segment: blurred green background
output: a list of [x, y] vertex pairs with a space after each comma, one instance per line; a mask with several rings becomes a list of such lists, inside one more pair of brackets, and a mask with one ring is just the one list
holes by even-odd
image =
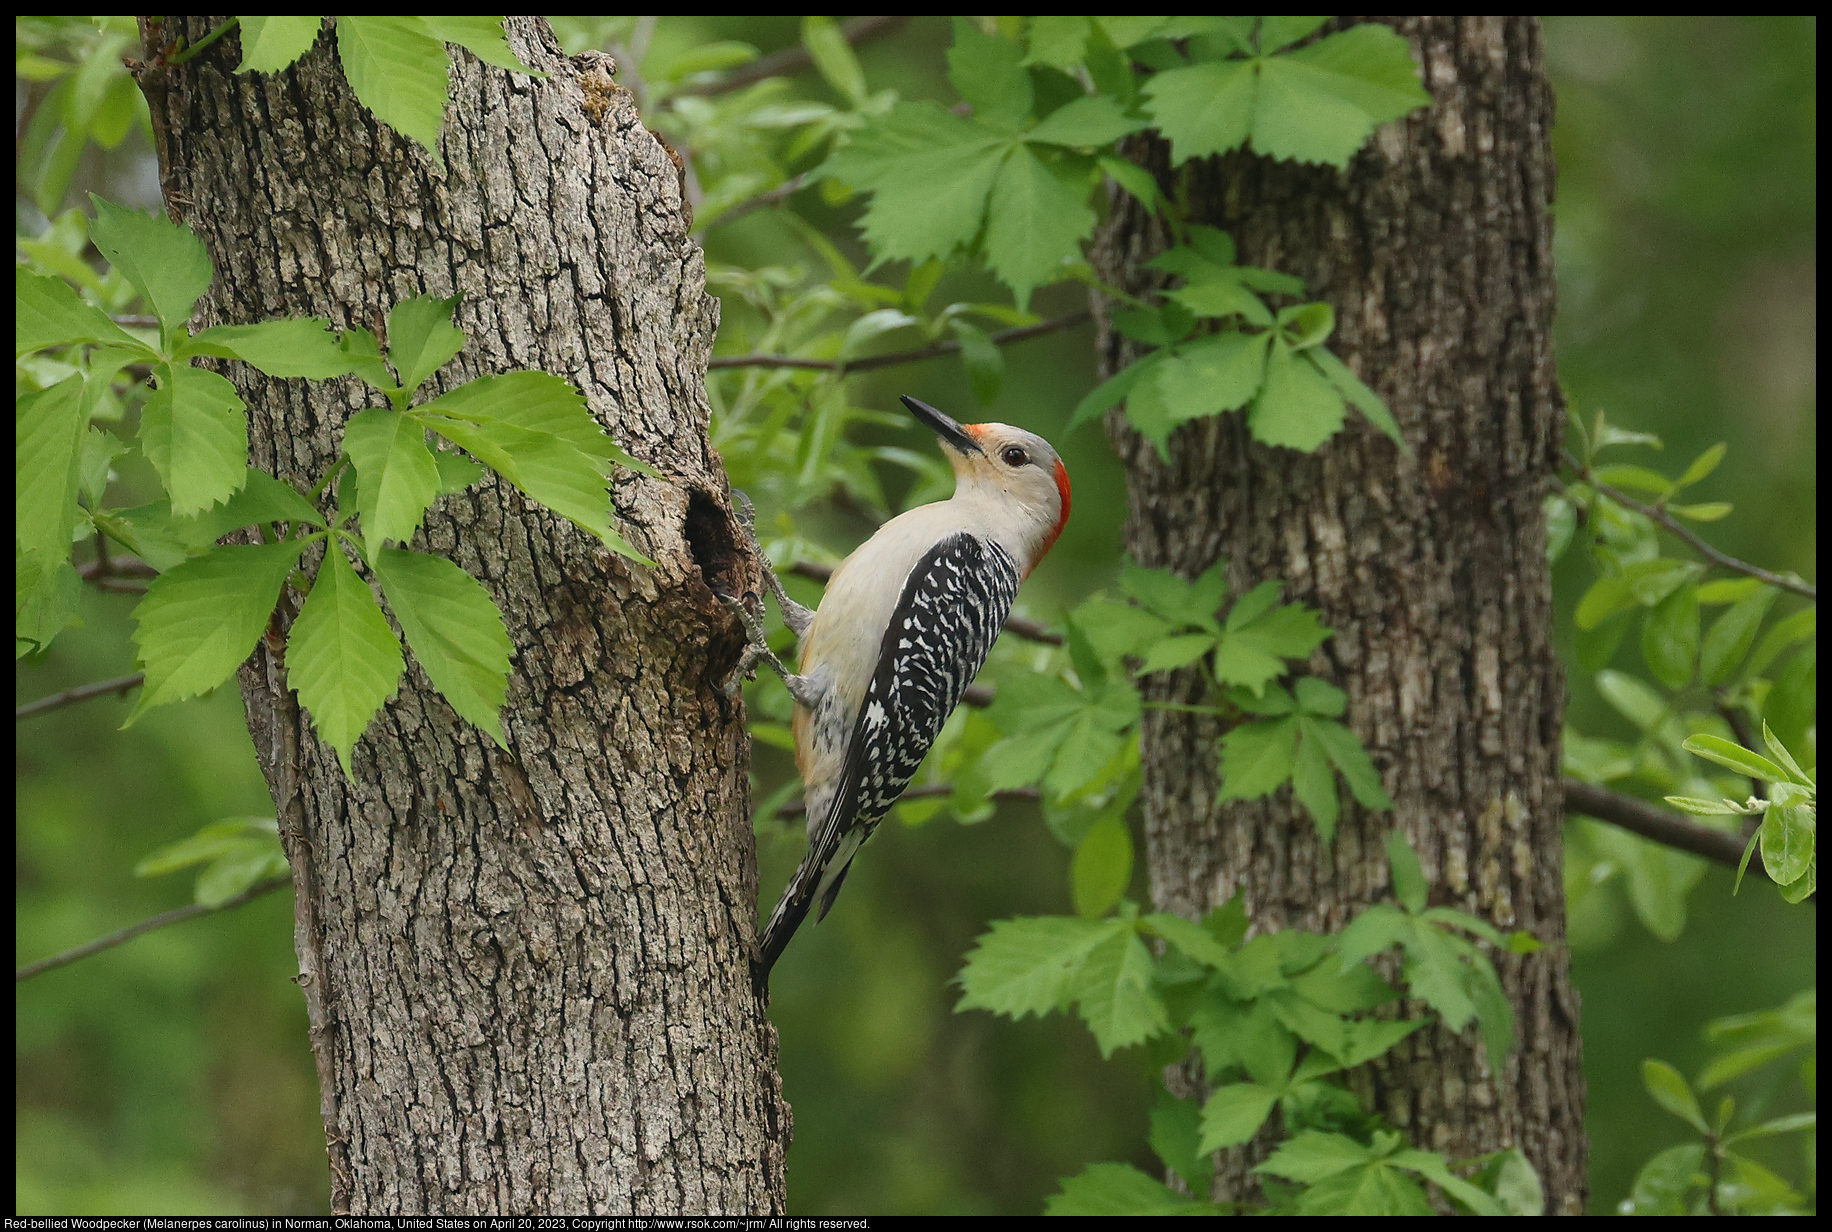
[[[1575, 406], [1666, 438], [1669, 472], [1718, 439], [1730, 443], [1729, 460], [1695, 495], [1738, 505], [1708, 536], [1728, 553], [1815, 576], [1815, 21], [1802, 18], [1558, 18], [1546, 21], [1548, 60], [1558, 100], [1558, 363]], [[1067, 911], [1067, 855], [1028, 805], [1008, 805], [983, 824], [886, 825], [826, 924], [806, 930], [778, 969], [772, 1011], [797, 1132], [788, 1164], [794, 1213], [1035, 1213], [1061, 1177], [1103, 1158], [1157, 1167], [1143, 1144], [1149, 1089], [1142, 1055], [1102, 1062], [1080, 1023], [953, 1015], [951, 979], [975, 936], [996, 917]], [[282, 893], [228, 914], [179, 925], [19, 986], [16, 1013], [17, 1211], [23, 1214], [304, 1213], [326, 1210], [328, 1188], [302, 1002], [292, 984], [290, 907]], [[137, 860], [223, 816], [272, 812], [233, 692], [156, 711], [124, 733], [125, 702], [100, 700], [21, 723], [17, 743], [17, 959], [25, 962], [190, 900], [190, 878], [135, 879]], [[1594, 1211], [1613, 1210], [1642, 1162], [1684, 1130], [1642, 1094], [1637, 1065], [1655, 1055], [1693, 1073], [1707, 1055], [1699, 1030], [1708, 1018], [1774, 1006], [1813, 981], [1815, 906], [1787, 910], [1764, 885], [1731, 897], [1729, 875], [1715, 870], [1692, 892], [1687, 931], [1671, 945], [1652, 938], [1612, 888], [1592, 896], [1573, 960], [1583, 1011]], [[1115, 574], [1124, 478], [1096, 431], [1060, 442], [1075, 483], [1075, 519], [1020, 601], [1046, 620]], [[983, 414], [1055, 436], [1094, 374], [1087, 328], [1009, 347], [1004, 392]], [[131, 671], [129, 596], [87, 591], [80, 626], [17, 673], [18, 701]], [[942, 77], [947, 23], [925, 17], [859, 49], [871, 87], [952, 101]], [[944, 360], [853, 378], [856, 404], [887, 407], [904, 391], [952, 408], [973, 406], [958, 362]], [[133, 205], [156, 205], [156, 177], [146, 145], [133, 135], [118, 150], [84, 154], [73, 183]], [[657, 29], [655, 55], [716, 38], [745, 40], [767, 52], [797, 41], [797, 18], [666, 18]], [[780, 218], [765, 210], [706, 236], [710, 259], [751, 266], [778, 259], [797, 242]], [[762, 882], [771, 897], [801, 854], [796, 822], [761, 827]], [[1591, 734], [1628, 734], [1586, 681], [1572, 675], [1571, 724]], [[838, 513], [815, 527], [839, 553], [869, 534], [869, 522]], [[1572, 552], [1558, 573], [1562, 634], [1587, 575]], [[758, 800], [793, 773], [784, 754], [758, 745]], [[847, 209], [803, 211], [857, 257]], [[1076, 293], [1058, 287], [1033, 306], [1046, 317], [1080, 306]], [[16, 111], [22, 131], [41, 88], [21, 80]], [[796, 81], [801, 96], [837, 101], [811, 73]], [[955, 298], [990, 298], [990, 284], [963, 285]], [[19, 229], [35, 231], [22, 187]]]

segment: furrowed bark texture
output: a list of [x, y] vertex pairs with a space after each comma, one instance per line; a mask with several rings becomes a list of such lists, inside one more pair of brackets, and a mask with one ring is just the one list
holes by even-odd
[[[1457, 1158], [1517, 1145], [1541, 1172], [1551, 1212], [1581, 1212], [1586, 1188], [1577, 998], [1569, 983], [1561, 877], [1558, 742], [1565, 694], [1555, 655], [1542, 504], [1563, 428], [1549, 337], [1553, 311], [1551, 93], [1543, 75], [1540, 28], [1527, 18], [1395, 18], [1411, 42], [1435, 105], [1380, 130], [1345, 173], [1240, 154], [1172, 167], [1163, 144], [1136, 149], [1194, 221], [1229, 231], [1244, 263], [1298, 275], [1337, 312], [1330, 347], [1389, 402], [1413, 451], [1407, 456], [1354, 415], [1346, 431], [1309, 455], [1253, 443], [1238, 413], [1185, 425], [1171, 438], [1168, 464], [1115, 413], [1108, 428], [1130, 471], [1129, 553], [1143, 564], [1193, 576], [1225, 556], [1231, 594], [1282, 577], [1286, 598], [1317, 606], [1334, 633], [1308, 667], [1349, 692], [1348, 722], [1366, 745], [1397, 808], [1391, 816], [1347, 806], [1333, 846], [1324, 845], [1285, 789], [1264, 801], [1218, 803], [1217, 724], [1209, 717], [1149, 709], [1143, 726], [1144, 806], [1153, 899], [1160, 908], [1195, 917], [1242, 889], [1254, 928], [1334, 931], [1390, 891], [1383, 837], [1396, 827], [1419, 851], [1436, 904], [1451, 904], [1507, 929], [1529, 929], [1545, 947], [1532, 957], [1494, 956], [1517, 1016], [1519, 1050], [1492, 1073], [1473, 1030], [1420, 1032], [1359, 1077], [1364, 1097], [1421, 1145]], [[1118, 197], [1096, 259], [1103, 277], [1139, 292], [1159, 285], [1140, 265], [1172, 241], [1130, 197]], [[1251, 1198], [1264, 1141], [1222, 1154], [1217, 1196]], [[1105, 372], [1129, 363], [1139, 350], [1106, 326], [1111, 305], [1097, 299]], [[1184, 671], [1157, 688], [1158, 700], [1202, 701], [1200, 681]]]
[[[547, 80], [507, 73], [454, 50], [441, 172], [418, 146], [379, 125], [345, 86], [328, 30], [302, 62], [279, 74], [232, 74], [242, 51], [232, 35], [180, 67], [147, 71], [168, 208], [202, 235], [218, 267], [203, 324], [309, 313], [381, 332], [391, 305], [412, 294], [464, 295], [456, 318], [471, 342], [433, 383], [440, 391], [487, 373], [540, 368], [575, 382], [615, 441], [669, 477], [660, 482], [620, 472], [611, 493], [619, 528], [656, 566], [620, 559], [494, 478], [435, 504], [413, 546], [450, 558], [483, 583], [503, 611], [515, 647], [503, 720], [509, 750], [457, 718], [416, 665], [355, 750], [353, 783], [303, 722], [279, 658], [289, 605], [241, 674], [247, 714], [294, 868], [300, 972], [321, 1080], [334, 1210], [364, 1213], [781, 1213], [789, 1119], [775, 1070], [776, 1040], [748, 977], [756, 892], [742, 713], [717, 690], [743, 640], [708, 588], [758, 589], [749, 559], [735, 545], [724, 469], [709, 445], [703, 376], [717, 324], [672, 153], [647, 131], [605, 57], [564, 58], [542, 21], [513, 19], [509, 41]], [[251, 463], [305, 489], [332, 465], [349, 415], [382, 399], [354, 382], [271, 380], [238, 363], [226, 366], [251, 408]], [[220, 18], [166, 18], [156, 40], [202, 37]]]

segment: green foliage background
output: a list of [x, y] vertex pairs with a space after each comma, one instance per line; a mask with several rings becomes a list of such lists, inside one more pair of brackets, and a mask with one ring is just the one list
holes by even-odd
[[[1558, 365], [1576, 406], [1667, 439], [1667, 471], [1722, 439], [1729, 459], [1694, 496], [1735, 501], [1736, 511], [1706, 533], [1724, 551], [1775, 569], [1815, 575], [1815, 23], [1799, 18], [1549, 19], [1548, 56], [1558, 100]], [[1103, 1064], [1086, 1029], [1065, 1015], [1017, 1022], [952, 1011], [951, 976], [990, 919], [1067, 912], [1067, 855], [1029, 806], [1007, 804], [982, 825], [885, 826], [826, 924], [806, 930], [778, 970], [773, 1008], [797, 1130], [788, 1173], [795, 1213], [1034, 1213], [1061, 1178], [1098, 1159], [1126, 1159], [1155, 1172], [1144, 1138], [1149, 1091], [1138, 1049]], [[278, 894], [230, 914], [171, 928], [21, 986], [16, 1007], [17, 1208], [21, 1213], [274, 1212], [322, 1211], [327, 1197], [315, 1086], [292, 972], [290, 907]], [[189, 900], [189, 878], [134, 879], [135, 862], [220, 817], [271, 812], [232, 688], [115, 730], [129, 705], [96, 701], [22, 724], [17, 747], [17, 958], [27, 961]], [[1662, 943], [1640, 926], [1617, 880], [1582, 898], [1571, 923], [1590, 1101], [1593, 1210], [1611, 1210], [1652, 1152], [1687, 1135], [1641, 1091], [1640, 1060], [1654, 1054], [1693, 1074], [1707, 1054], [1698, 1030], [1708, 1018], [1776, 1006], [1813, 979], [1815, 906], [1788, 912], [1765, 886], [1730, 897], [1730, 874], [1714, 869], [1692, 893], [1685, 934]], [[969, 417], [1014, 421], [1056, 439], [1075, 482], [1075, 517], [1020, 602], [1045, 620], [1114, 579], [1124, 477], [1095, 430], [1061, 436], [1071, 408], [1093, 383], [1088, 328], [1007, 347], [1004, 391], [980, 414], [956, 359], [854, 377], [852, 403], [885, 408], [907, 392]], [[81, 627], [65, 632], [43, 665], [20, 673], [19, 700], [128, 671], [129, 596], [84, 589]], [[951, 103], [943, 75], [947, 21], [923, 18], [859, 49], [869, 87]], [[717, 39], [743, 40], [767, 51], [799, 40], [794, 18], [664, 20], [644, 62], [650, 68]], [[752, 267], [790, 258], [802, 241], [781, 215], [764, 209], [705, 234], [709, 259]], [[83, 154], [74, 183], [130, 205], [154, 205], [150, 152], [135, 135], [115, 150]], [[761, 828], [762, 885], [772, 894], [799, 858], [798, 822]], [[799, 532], [841, 554], [869, 533], [870, 522], [838, 508], [800, 521]], [[1631, 735], [1583, 677], [1571, 672], [1571, 724], [1589, 733]], [[856, 203], [827, 207], [804, 193], [797, 206], [857, 260]], [[785, 753], [757, 745], [757, 799], [765, 799], [794, 773]], [[1003, 299], [989, 277], [948, 276], [935, 301]], [[1561, 632], [1589, 576], [1574, 551], [1560, 563]], [[864, 424], [855, 440], [930, 451], [909, 431]], [[1076, 289], [1041, 290], [1031, 310], [1049, 317], [1083, 305]], [[801, 97], [846, 102], [811, 72], [796, 81]], [[885, 486], [900, 496], [909, 472], [883, 468]]]

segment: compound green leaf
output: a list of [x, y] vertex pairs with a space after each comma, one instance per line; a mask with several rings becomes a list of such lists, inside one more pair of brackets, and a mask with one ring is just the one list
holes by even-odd
[[186, 560], [154, 579], [133, 614], [137, 627], [132, 635], [147, 677], [139, 700], [127, 721], [129, 725], [150, 708], [206, 692], [225, 682], [249, 655], [265, 629], [283, 587], [301, 553], [314, 536], [268, 544], [223, 546]]
[[244, 57], [235, 71], [239, 73], [254, 72], [274, 73], [287, 68], [310, 50], [320, 33], [324, 18], [316, 15], [302, 16], [241, 16], [239, 33]]
[[1297, 730], [1296, 716], [1276, 720], [1245, 722], [1232, 729], [1221, 740], [1222, 800], [1256, 798], [1269, 794], [1289, 778], [1293, 768]]
[[23, 551], [40, 553], [46, 565], [70, 557], [73, 528], [77, 518], [77, 500], [82, 477], [81, 463], [87, 419], [82, 404], [84, 377], [75, 374], [50, 387], [16, 398], [16, 545]]
[[211, 327], [194, 335], [177, 349], [179, 356], [203, 355], [243, 360], [269, 376], [287, 378], [328, 379], [352, 372], [354, 365], [325, 319], [310, 317], [280, 319], [253, 325]]
[[424, 439], [426, 428], [415, 418], [390, 410], [370, 409], [353, 416], [346, 425], [343, 446], [359, 476], [357, 511], [362, 520], [365, 543], [371, 556], [388, 541], [406, 544], [418, 528], [427, 508], [438, 495], [440, 483], [439, 468]]
[[1047, 1199], [1045, 1213], [1052, 1216], [1148, 1216], [1177, 1214], [1202, 1209], [1192, 1199], [1176, 1193], [1131, 1165], [1120, 1163], [1098, 1163], [1089, 1166], [1082, 1174], [1061, 1181], [1061, 1192]]
[[1020, 145], [1006, 158], [992, 187], [985, 246], [989, 267], [1012, 289], [1019, 309], [1026, 310], [1033, 288], [1056, 279], [1065, 260], [1079, 257], [1081, 240], [1091, 233], [1096, 218], [1087, 203], [1087, 185], [1069, 183], [1027, 147]]
[[1251, 1139], [1264, 1123], [1280, 1094], [1278, 1090], [1253, 1083], [1237, 1083], [1219, 1087], [1204, 1103], [1201, 1115], [1201, 1136], [1199, 1150], [1205, 1154], [1223, 1148], [1242, 1144]]
[[158, 365], [155, 370], [157, 387], [143, 406], [139, 440], [143, 452], [167, 487], [174, 516], [186, 517], [223, 501], [242, 486], [247, 470], [247, 408], [230, 382], [217, 374], [180, 363]]
[[189, 317], [197, 299], [207, 290], [214, 271], [204, 245], [188, 230], [164, 218], [120, 207], [91, 193], [97, 216], [90, 223], [90, 237], [101, 254], [145, 297], [168, 334], [178, 331]]
[[[1115, 101], [1103, 95], [1084, 95], [1053, 111], [1025, 135], [1025, 140], [1078, 148], [1099, 147], [1145, 127], [1144, 121], [1128, 118]], [[1141, 172], [1134, 164], [1126, 164]], [[1122, 186], [1132, 189], [1122, 181]]]
[[511, 644], [499, 610], [481, 585], [456, 565], [440, 557], [398, 549], [384, 549], [376, 553], [375, 568], [385, 594], [418, 664], [458, 715], [491, 735], [500, 747], [506, 748], [499, 713], [505, 694]]
[[1275, 337], [1268, 355], [1263, 385], [1249, 412], [1249, 424], [1255, 438], [1263, 443], [1311, 452], [1340, 429], [1347, 413], [1342, 398], [1313, 365], [1294, 355], [1287, 343]]
[[421, 294], [402, 300], [391, 309], [388, 320], [388, 358], [404, 389], [413, 391], [460, 351], [466, 343], [467, 335], [451, 323], [453, 311], [460, 297], [442, 298]]
[[1334, 776], [1322, 745], [1316, 734], [1317, 720], [1301, 715], [1298, 720], [1299, 731], [1292, 773], [1293, 794], [1313, 819], [1319, 834], [1326, 844], [1332, 841], [1339, 814], [1339, 804]]
[[983, 33], [962, 17], [953, 18], [953, 42], [947, 54], [948, 78], [981, 122], [1006, 131], [1015, 131], [1032, 109], [1033, 93], [1030, 76], [1021, 66], [1023, 52], [1015, 41]]
[[1407, 453], [1411, 453], [1391, 412], [1379, 395], [1364, 383], [1336, 356], [1326, 348], [1316, 347], [1306, 351], [1302, 356], [1378, 429]]
[[288, 637], [287, 678], [320, 735], [334, 750], [347, 776], [352, 776], [351, 751], [375, 714], [395, 691], [405, 667], [400, 645], [366, 584], [355, 574], [335, 540], [330, 542], [312, 588]]
[[539, 79], [548, 75], [530, 68], [519, 59], [507, 44], [501, 15], [440, 15], [436, 16], [423, 16], [419, 19], [434, 38], [463, 47], [484, 63]]
[[1091, 32], [1089, 16], [1081, 15], [1039, 15], [1031, 18], [1028, 34], [1028, 51], [1023, 61], [1025, 65], [1044, 64], [1070, 74], [1083, 60]]
[[144, 352], [142, 344], [115, 324], [103, 312], [89, 304], [63, 279], [33, 274], [21, 265], [16, 270], [16, 355], [22, 355], [50, 347], [82, 343], [120, 345]]
[[1111, 935], [1090, 950], [1071, 986], [1071, 993], [1078, 1000], [1080, 1013], [1093, 1034], [1104, 1059], [1117, 1049], [1141, 1042], [1168, 1028], [1169, 1021], [1164, 1005], [1152, 986], [1153, 959], [1130, 922], [1120, 922], [1122, 926], [1111, 930]]
[[365, 15], [339, 17], [336, 28], [339, 58], [347, 81], [356, 97], [379, 120], [423, 146], [436, 166], [443, 166], [438, 147], [449, 84], [447, 51], [419, 17], [407, 16]]
[[1173, 163], [1239, 148], [1249, 137], [1256, 107], [1259, 79], [1254, 63], [1241, 60], [1213, 61], [1154, 74], [1145, 86], [1152, 116], [1162, 134], [1172, 142]]
[[1047, 916], [995, 921], [987, 933], [982, 934], [957, 979], [964, 990], [956, 1011], [978, 1008], [1015, 1018], [1047, 1014], [1063, 1005], [1089, 953], [1102, 943], [1131, 928], [1121, 920], [1089, 921], [1075, 917]]

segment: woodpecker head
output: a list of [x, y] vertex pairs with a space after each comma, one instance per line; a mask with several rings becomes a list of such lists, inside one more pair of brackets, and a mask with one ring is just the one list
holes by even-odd
[[1003, 423], [961, 424], [934, 407], [905, 395], [901, 400], [911, 413], [939, 436], [958, 481], [955, 499], [988, 505], [1001, 525], [1010, 528], [1013, 540], [1024, 549], [1019, 564], [1026, 575], [1046, 553], [1058, 538], [1070, 512], [1070, 482], [1055, 450], [1038, 435]]

